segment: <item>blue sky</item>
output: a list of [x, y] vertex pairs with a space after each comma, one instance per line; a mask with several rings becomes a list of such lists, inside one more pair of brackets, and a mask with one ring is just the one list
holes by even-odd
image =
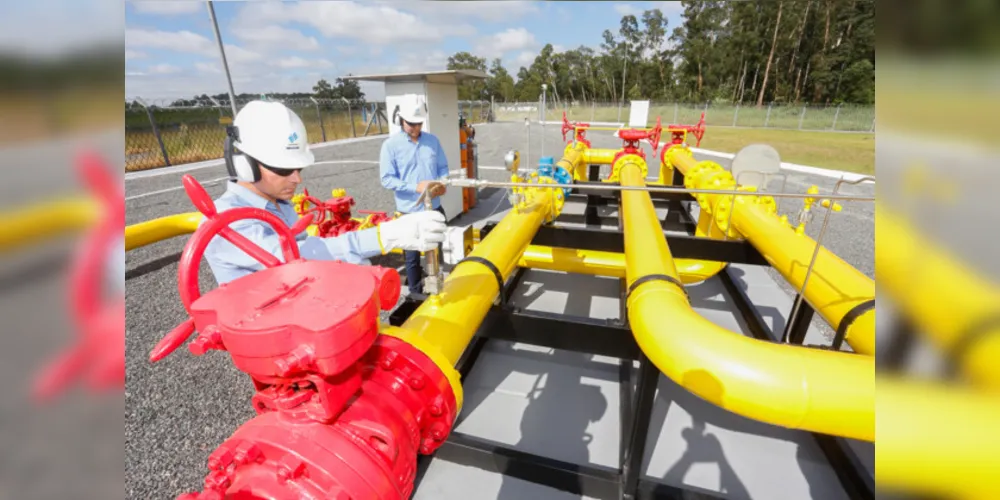
[[[463, 49], [487, 58], [500, 57], [513, 76], [521, 65], [528, 66], [541, 47], [550, 42], [558, 50], [585, 45], [598, 49], [604, 28], [617, 32], [621, 15], [659, 7], [669, 19], [668, 33], [680, 23], [681, 5], [671, 2], [562, 2], [478, 1], [452, 2], [369, 0], [362, 1], [254, 2], [214, 2], [236, 93], [309, 91], [318, 79], [345, 75], [446, 69], [447, 57]], [[126, 96], [157, 101], [227, 91], [216, 42], [204, 1], [165, 0], [161, 1], [130, 1], [125, 4]], [[381, 84], [372, 83], [362, 86], [370, 98], [383, 96]]]

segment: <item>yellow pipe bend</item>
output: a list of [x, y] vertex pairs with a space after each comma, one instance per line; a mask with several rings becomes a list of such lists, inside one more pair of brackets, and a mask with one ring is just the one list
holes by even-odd
[[[735, 205], [731, 195], [713, 194], [698, 194], [696, 197], [702, 210], [710, 212], [715, 218], [715, 223], [724, 231], [731, 231], [728, 227], [731, 209], [732, 229], [747, 239], [782, 276], [796, 289], [801, 288], [817, 242], [804, 234], [798, 234], [775, 215], [773, 198], [766, 196], [737, 196]], [[875, 282], [825, 248], [821, 248], [804, 294], [810, 305], [834, 328], [838, 328], [846, 315], [856, 308], [875, 300]], [[666, 156], [670, 163], [685, 175], [685, 185], [692, 188], [717, 189], [732, 189], [736, 187], [732, 175], [714, 164], [696, 162], [685, 148], [672, 148]], [[872, 308], [861, 314], [847, 327], [845, 339], [855, 352], [873, 356], [876, 350], [875, 331], [875, 310]]]
[[[630, 325], [639, 347], [664, 374], [689, 391], [725, 409], [752, 419], [785, 427], [869, 441], [875, 439], [875, 365], [872, 357], [764, 342], [733, 333], [710, 322], [693, 311], [681, 287], [668, 281], [651, 280], [634, 289], [627, 302]], [[630, 287], [641, 277], [664, 274], [677, 279], [677, 272], [649, 194], [641, 191], [622, 191], [622, 203], [625, 238], [626, 278]], [[621, 168], [622, 185], [642, 186], [645, 182], [637, 165], [630, 163]]]
[[965, 343], [964, 354], [957, 361], [962, 368], [963, 374], [973, 381], [991, 389], [1000, 389], [1000, 287], [977, 275], [950, 256], [942, 249], [921, 236], [899, 217], [886, 210], [885, 206], [876, 206], [876, 237], [885, 243], [876, 246], [876, 276], [880, 285], [919, 330], [926, 334], [939, 349], [954, 356], [960, 343]]
[[875, 457], [875, 472], [879, 490], [920, 494], [933, 498], [985, 499], [997, 497], [996, 471], [1000, 470], [1000, 456], [995, 451], [1000, 448], [1000, 432], [995, 422], [1000, 412], [1000, 399], [967, 387], [924, 381], [905, 380], [880, 374], [877, 381], [877, 421], [878, 451]]
[[[529, 245], [518, 262], [518, 267], [564, 272], [578, 274], [619, 278], [625, 278], [625, 255], [621, 253], [553, 247], [537, 245]], [[726, 263], [686, 259], [675, 259], [677, 271], [683, 284], [694, 284], [708, 279], [715, 275], [725, 267]]]
[[203, 218], [202, 214], [198, 212], [190, 212], [168, 216], [147, 221], [125, 227], [125, 250], [127, 251], [178, 236], [195, 232]]

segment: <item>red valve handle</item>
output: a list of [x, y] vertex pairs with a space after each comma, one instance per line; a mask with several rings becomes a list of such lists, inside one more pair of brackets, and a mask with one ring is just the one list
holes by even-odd
[[[269, 269], [283, 263], [273, 255], [229, 227], [235, 220], [256, 219], [270, 224], [277, 233], [285, 264], [301, 259], [294, 236], [305, 230], [312, 222], [312, 214], [303, 215], [291, 229], [277, 216], [265, 210], [256, 208], [236, 208], [218, 213], [213, 201], [203, 187], [190, 175], [185, 175], [182, 180], [183, 187], [192, 202], [205, 217], [205, 222], [199, 226], [186, 245], [179, 264], [178, 288], [181, 300], [186, 310], [190, 313], [192, 304], [201, 296], [198, 279], [200, 263], [208, 245], [216, 235], [221, 236]], [[153, 349], [150, 356], [151, 363], [163, 358], [185, 342], [195, 330], [194, 319], [189, 319], [166, 335]]]
[[567, 116], [565, 110], [563, 113], [563, 123], [561, 129], [563, 141], [566, 142], [566, 133], [569, 131], [574, 129], [573, 125], [568, 121]]
[[661, 118], [658, 115], [655, 127], [650, 131], [648, 136], [654, 153], [655, 154], [659, 147], [662, 130]]

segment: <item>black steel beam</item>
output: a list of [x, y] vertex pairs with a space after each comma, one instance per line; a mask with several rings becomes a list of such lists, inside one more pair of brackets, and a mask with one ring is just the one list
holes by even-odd
[[628, 429], [628, 439], [623, 443], [624, 447], [623, 452], [624, 458], [621, 469], [621, 487], [620, 494], [621, 498], [631, 500], [636, 498], [639, 481], [642, 475], [642, 466], [652, 413], [660, 372], [644, 354], [640, 354], [639, 361], [640, 365], [638, 380], [634, 396], [634, 400], [630, 405], [633, 410], [632, 418], [629, 422]]
[[[813, 307], [803, 297], [798, 310], [794, 319], [788, 322], [782, 334], [782, 341], [792, 344], [802, 345], [804, 341], [815, 312]], [[793, 310], [794, 308], [794, 299], [793, 301]]]
[[506, 475], [574, 494], [604, 499], [617, 499], [619, 471], [605, 467], [593, 465], [581, 465], [523, 452], [476, 437], [453, 431], [448, 439], [434, 454], [439, 458], [452, 462]]
[[626, 359], [637, 359], [639, 350], [629, 330], [622, 324], [614, 320], [602, 320], [537, 311], [529, 311], [517, 308], [505, 309], [494, 305], [487, 317], [487, 321], [494, 321], [495, 327], [481, 330], [479, 334], [489, 338], [530, 344], [576, 352], [590, 353]]

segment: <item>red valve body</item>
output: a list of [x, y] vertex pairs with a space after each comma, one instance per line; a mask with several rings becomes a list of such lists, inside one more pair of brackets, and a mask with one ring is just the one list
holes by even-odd
[[[333, 261], [303, 261], [293, 243], [283, 250], [286, 261], [267, 264], [265, 269], [228, 283], [202, 296], [198, 290], [196, 269], [208, 240], [218, 233], [251, 253], [250, 243], [224, 231], [226, 220], [236, 216], [267, 218], [258, 212], [216, 213], [212, 201], [192, 177], [183, 179], [190, 197], [210, 221], [199, 228], [184, 251], [179, 283], [183, 302], [193, 318], [166, 336], [154, 351], [154, 361], [170, 353], [196, 328], [200, 335], [188, 346], [197, 356], [211, 349], [228, 351], [237, 367], [251, 376], [256, 392], [251, 400], [258, 415], [243, 425], [210, 455], [203, 492], [180, 495], [179, 499], [406, 499], [413, 491], [417, 453], [429, 454], [436, 450], [449, 434], [457, 414], [456, 396], [446, 375], [428, 356], [402, 339], [379, 334], [379, 310], [389, 310], [397, 304], [401, 282], [395, 269], [359, 266]], [[311, 220], [312, 215], [289, 230], [278, 220], [269, 219], [286, 243]]]

